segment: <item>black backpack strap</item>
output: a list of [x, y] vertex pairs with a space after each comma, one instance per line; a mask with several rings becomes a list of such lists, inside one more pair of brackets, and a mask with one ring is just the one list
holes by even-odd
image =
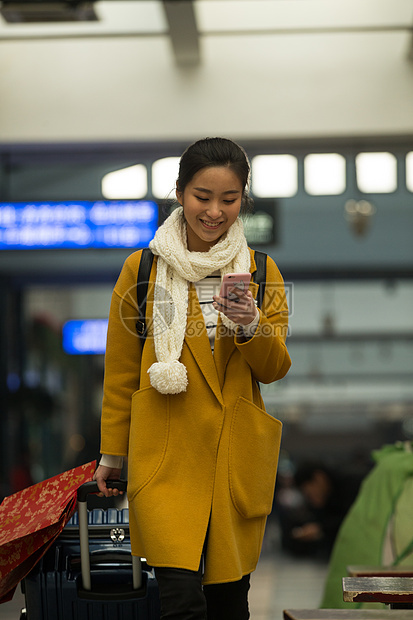
[[146, 307], [148, 283], [154, 258], [154, 256], [150, 248], [143, 249], [139, 266], [137, 278], [137, 300], [139, 315], [139, 319], [135, 322], [136, 330], [143, 346], [146, 336]]
[[263, 252], [255, 250], [254, 253], [254, 258], [256, 265], [257, 269], [254, 275], [254, 282], [259, 286], [257, 296], [257, 304], [260, 309], [263, 302], [265, 291], [266, 282], [267, 260], [267, 254]]

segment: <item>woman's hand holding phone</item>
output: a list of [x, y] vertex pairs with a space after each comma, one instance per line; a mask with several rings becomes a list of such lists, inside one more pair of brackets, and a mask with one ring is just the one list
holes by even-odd
[[213, 297], [214, 301], [213, 305], [215, 309], [223, 313], [231, 320], [235, 323], [241, 325], [247, 325], [253, 321], [258, 312], [252, 295], [248, 288], [251, 277], [251, 273], [231, 273], [224, 276], [219, 294]]

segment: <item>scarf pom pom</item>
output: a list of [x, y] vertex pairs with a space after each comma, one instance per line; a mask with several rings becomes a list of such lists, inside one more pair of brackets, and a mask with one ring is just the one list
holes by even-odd
[[188, 383], [186, 367], [180, 362], [177, 360], [170, 362], [157, 362], [153, 364], [148, 371], [150, 378], [151, 385], [158, 391], [163, 394], [176, 394], [185, 391]]

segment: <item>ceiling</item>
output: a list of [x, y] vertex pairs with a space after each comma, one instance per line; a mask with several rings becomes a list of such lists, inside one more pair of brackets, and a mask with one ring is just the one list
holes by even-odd
[[76, 21], [65, 23], [50, 21], [46, 23], [10, 23], [5, 19], [13, 8], [17, 14], [24, 15], [24, 5], [32, 7], [37, 5], [40, 15], [46, 4], [50, 20], [50, 5], [73, 5], [73, 0], [57, 3], [11, 0], [0, 3], [5, 15], [0, 18], [0, 41], [47, 39], [146, 37], [170, 37], [171, 50], [178, 65], [196, 65], [202, 62], [202, 44], [204, 39], [214, 37], [226, 38], [230, 54], [232, 38], [244, 36], [281, 37], [287, 35], [308, 35], [309, 44], [319, 37], [354, 33], [357, 37], [392, 33], [399, 34], [403, 39], [403, 54], [413, 61], [413, 6], [410, 0], [285, 0], [107, 0], [88, 3], [94, 11], [97, 19], [93, 21]]

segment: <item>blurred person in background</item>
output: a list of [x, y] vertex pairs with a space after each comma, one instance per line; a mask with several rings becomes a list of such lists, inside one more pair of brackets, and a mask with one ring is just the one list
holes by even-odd
[[321, 462], [307, 461], [299, 465], [294, 474], [295, 485], [303, 495], [308, 512], [303, 522], [292, 527], [290, 536], [303, 551], [318, 555], [328, 557], [330, 553], [341, 524], [357, 495], [363, 476], [344, 472], [332, 468]]

